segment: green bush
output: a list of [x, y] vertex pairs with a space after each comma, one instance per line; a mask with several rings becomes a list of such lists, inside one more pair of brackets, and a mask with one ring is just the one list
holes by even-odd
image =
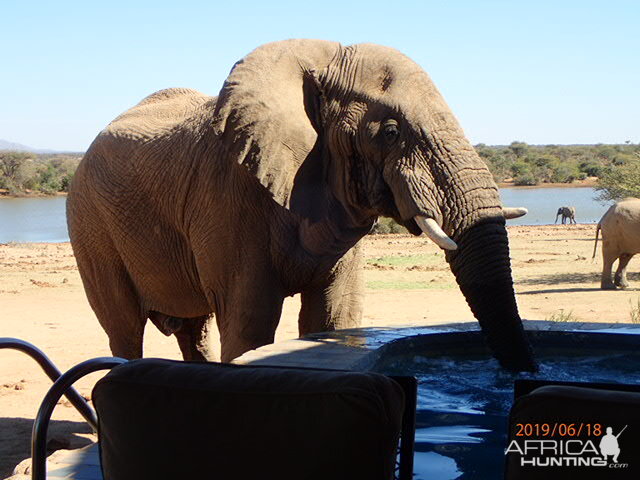
[[586, 174], [586, 176], [593, 177], [598, 177], [603, 173], [604, 168], [601, 164], [594, 161], [586, 161], [580, 163], [579, 168], [580, 171]]
[[529, 146], [525, 143], [523, 142], [515, 141], [510, 144], [509, 148], [513, 154], [517, 157], [521, 157], [525, 155], [528, 151], [529, 150]]
[[73, 173], [66, 173], [60, 180], [60, 185], [61, 191], [66, 192], [68, 192], [69, 187], [72, 179], [73, 177]]
[[526, 172], [514, 177], [514, 184], [518, 186], [533, 186], [539, 184], [536, 178], [532, 172]]
[[555, 183], [569, 183], [575, 180], [578, 176], [580, 172], [575, 165], [563, 164], [559, 164], [554, 170], [551, 176], [551, 181]]
[[640, 152], [637, 156], [621, 166], [616, 166], [612, 165], [604, 170], [596, 186], [596, 190], [599, 192], [598, 199], [602, 201], [620, 200], [626, 197], [635, 197], [640, 198]]
[[394, 221], [393, 219], [384, 217], [380, 217], [372, 229], [370, 234], [389, 234], [408, 233], [408, 230], [403, 226]]
[[511, 168], [511, 172], [513, 177], [517, 177], [533, 173], [532, 172], [532, 168], [529, 164], [522, 160], [519, 160], [512, 164]]
[[24, 194], [28, 190], [48, 194], [53, 194], [63, 191], [67, 191], [72, 177], [79, 163], [81, 155], [38, 155], [22, 152], [8, 152], [0, 151], [0, 188], [8, 190], [9, 194], [14, 195]]

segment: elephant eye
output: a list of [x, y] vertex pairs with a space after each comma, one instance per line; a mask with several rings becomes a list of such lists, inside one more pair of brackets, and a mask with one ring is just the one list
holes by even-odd
[[398, 124], [394, 120], [390, 120], [384, 124], [382, 131], [386, 142], [390, 145], [396, 141], [399, 136], [399, 131]]

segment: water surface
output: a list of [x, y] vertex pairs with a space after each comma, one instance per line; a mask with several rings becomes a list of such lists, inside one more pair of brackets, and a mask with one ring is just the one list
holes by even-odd
[[[574, 206], [576, 210], [576, 223], [597, 223], [612, 203], [604, 204], [595, 200], [596, 192], [593, 188], [586, 187], [582, 188], [507, 188], [499, 190], [504, 205], [512, 207], [528, 207], [529, 213], [523, 217], [508, 221], [508, 225], [538, 225], [551, 224], [555, 222], [558, 208], [562, 206]], [[561, 216], [556, 220], [561, 224]]]
[[[24, 198], [0, 198], [0, 243], [15, 242], [68, 242], [65, 213], [65, 196], [56, 197]], [[559, 206], [576, 206], [576, 219], [578, 223], [597, 223], [608, 207], [594, 200], [595, 192], [593, 188], [535, 188], [529, 189], [507, 188], [500, 191], [503, 203], [508, 206], [529, 208], [529, 214], [521, 218], [509, 221], [509, 225], [534, 225], [553, 224]]]
[[508, 416], [513, 400], [513, 383], [516, 378], [587, 382], [617, 383], [640, 384], [640, 354], [628, 350], [614, 351], [596, 350], [590, 354], [580, 350], [543, 348], [539, 346], [536, 350], [540, 371], [536, 374], [514, 374], [501, 369], [496, 360], [480, 353], [456, 356], [431, 356], [412, 354], [393, 356], [377, 366], [376, 370], [390, 375], [414, 375], [418, 380], [418, 402], [416, 423], [415, 480], [472, 479], [501, 479], [503, 474], [508, 433]]
[[17, 242], [65, 242], [69, 240], [67, 231], [65, 210], [66, 196], [57, 196], [53, 197], [23, 198], [0, 198], [0, 243]]

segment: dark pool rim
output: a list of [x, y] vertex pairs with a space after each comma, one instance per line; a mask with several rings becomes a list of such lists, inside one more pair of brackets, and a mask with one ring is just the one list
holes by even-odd
[[[407, 353], [424, 353], [430, 356], [448, 355], [453, 356], [459, 353], [482, 353], [490, 357], [491, 353], [484, 339], [482, 332], [478, 330], [466, 331], [420, 334], [394, 340], [383, 345], [371, 353], [375, 358], [374, 364], [372, 368], [376, 368], [380, 362], [384, 362], [386, 358]], [[640, 328], [638, 333], [597, 332], [577, 330], [528, 330], [527, 334], [532, 344], [534, 351], [546, 349], [566, 349], [589, 350], [593, 353], [605, 351], [640, 351]], [[369, 357], [367, 363], [374, 359]]]

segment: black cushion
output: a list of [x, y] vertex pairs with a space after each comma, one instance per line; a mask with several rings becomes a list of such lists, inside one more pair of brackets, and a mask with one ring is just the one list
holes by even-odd
[[[548, 480], [578, 478], [582, 480], [595, 479], [640, 479], [640, 458], [637, 453], [640, 449], [640, 393], [569, 386], [544, 386], [518, 398], [511, 409], [509, 420], [509, 435], [505, 479], [510, 480], [544, 479]], [[619, 453], [616, 465], [613, 461], [613, 456], [609, 455], [605, 461], [600, 451], [600, 443], [606, 432], [607, 427], [611, 427], [613, 436], [618, 435]], [[541, 454], [538, 449], [541, 441], [545, 441], [546, 450]], [[570, 453], [560, 453], [560, 448], [569, 449]], [[528, 446], [530, 450], [522, 455], [517, 448], [523, 451]], [[576, 466], [567, 457], [575, 457]], [[585, 449], [583, 454], [574, 454]]]
[[397, 383], [385, 376], [371, 373], [324, 371], [270, 367], [254, 367], [212, 363], [193, 363], [143, 358], [118, 366], [95, 385], [93, 397], [99, 420], [99, 439], [104, 480], [181, 479], [392, 479], [403, 410], [403, 393]]

